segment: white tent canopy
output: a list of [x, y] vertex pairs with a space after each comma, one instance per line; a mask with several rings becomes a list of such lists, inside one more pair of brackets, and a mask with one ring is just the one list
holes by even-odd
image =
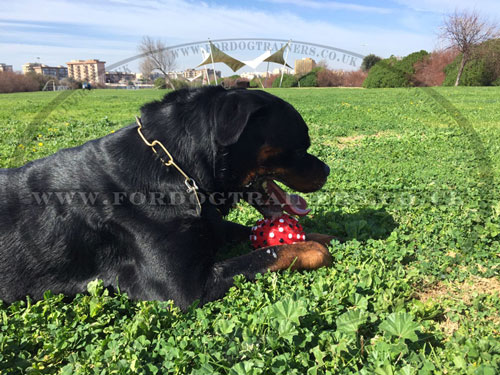
[[270, 51], [267, 51], [255, 59], [246, 61], [241, 61], [230, 56], [218, 48], [210, 41], [209, 43], [210, 47], [210, 54], [201, 47], [202, 56], [203, 60], [197, 67], [209, 64], [220, 63], [224, 63], [235, 72], [246, 65], [256, 69], [258, 65], [263, 62], [276, 63], [291, 68], [286, 62], [286, 60], [283, 55], [286, 49], [289, 45], [289, 43], [285, 44], [281, 49], [272, 54]]
[[[196, 67], [198, 67], [212, 63], [224, 63], [235, 72], [244, 66], [246, 64], [230, 56], [219, 49], [210, 41], [209, 43], [211, 50], [210, 54]], [[203, 50], [202, 53], [206, 51]]]
[[251, 67], [254, 69], [256, 69], [258, 65], [259, 65], [263, 62], [269, 57], [271, 56], [271, 52], [270, 51], [266, 51], [265, 53], [258, 57], [253, 60], [243, 61], [244, 64]]
[[275, 63], [292, 68], [286, 62], [286, 60], [283, 55], [286, 49], [289, 45], [289, 43], [287, 43], [279, 50], [262, 61]]

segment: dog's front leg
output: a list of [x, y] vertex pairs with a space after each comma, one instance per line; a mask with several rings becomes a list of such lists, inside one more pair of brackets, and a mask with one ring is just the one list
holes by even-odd
[[251, 232], [251, 228], [246, 226], [228, 221], [224, 221], [224, 228], [225, 238], [226, 242], [242, 242], [249, 239]]
[[332, 240], [336, 240], [340, 242], [340, 243], [344, 243], [345, 239], [341, 237], [328, 235], [319, 233], [307, 233], [305, 238], [309, 241], [314, 241], [323, 244], [324, 246], [328, 246]]
[[317, 242], [311, 241], [298, 242], [299, 243], [262, 248], [241, 256], [216, 263], [213, 268], [205, 287], [204, 293], [201, 302], [204, 303], [215, 300], [222, 297], [233, 284], [233, 280], [234, 276], [241, 274], [250, 280], [254, 279], [257, 273], [264, 273], [268, 271], [276, 271], [289, 269], [294, 270], [313, 270], [325, 266], [331, 265], [332, 257], [325, 246]]

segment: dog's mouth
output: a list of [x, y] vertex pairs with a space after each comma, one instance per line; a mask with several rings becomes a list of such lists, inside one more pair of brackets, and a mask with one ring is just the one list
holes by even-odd
[[265, 218], [270, 218], [272, 219], [282, 215], [285, 212], [292, 215], [303, 216], [307, 215], [311, 211], [307, 207], [307, 203], [304, 198], [297, 194], [289, 194], [282, 189], [273, 179], [265, 179], [264, 180], [247, 185], [248, 188], [251, 185], [256, 185], [257, 194], [249, 194], [247, 201], [257, 209]]

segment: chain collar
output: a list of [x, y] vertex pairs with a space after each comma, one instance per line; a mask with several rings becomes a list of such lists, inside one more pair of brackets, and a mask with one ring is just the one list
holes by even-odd
[[172, 156], [163, 144], [157, 140], [150, 142], [146, 139], [142, 132], [142, 123], [140, 117], [136, 116], [136, 122], [138, 126], [137, 130], [139, 135], [144, 142], [147, 146], [151, 147], [155, 154], [159, 154], [158, 153], [155, 147], [159, 146], [167, 156], [169, 160], [165, 161], [160, 155], [161, 162], [167, 167], [173, 166], [184, 178], [184, 182], [187, 188], [186, 193], [193, 193], [195, 197], [197, 205], [196, 209], [198, 217], [201, 213], [201, 204], [198, 192], [199, 189], [195, 181], [186, 174], [175, 162]]

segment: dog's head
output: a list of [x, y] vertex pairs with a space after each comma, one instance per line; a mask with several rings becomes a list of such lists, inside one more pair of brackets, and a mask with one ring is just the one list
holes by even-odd
[[[275, 183], [280, 182], [294, 190], [305, 193], [316, 191], [323, 186], [329, 173], [329, 167], [317, 158], [307, 152], [310, 142], [307, 126], [301, 116], [291, 105], [279, 98], [263, 91], [238, 89], [232, 90], [212, 87], [210, 88], [177, 92], [167, 95], [163, 102], [171, 105], [158, 107], [154, 112], [161, 118], [170, 117], [168, 124], [170, 131], [178, 140], [175, 145], [169, 142], [169, 149], [181, 164], [188, 166], [188, 172], [207, 193], [218, 192], [225, 194], [238, 193], [266, 217], [278, 216], [284, 211], [298, 215], [304, 215], [308, 212], [305, 200], [297, 195], [289, 195]], [[151, 122], [151, 111], [143, 108], [143, 118], [146, 114], [146, 121]], [[186, 148], [191, 156], [186, 159]], [[192, 138], [190, 143], [185, 137]]]

